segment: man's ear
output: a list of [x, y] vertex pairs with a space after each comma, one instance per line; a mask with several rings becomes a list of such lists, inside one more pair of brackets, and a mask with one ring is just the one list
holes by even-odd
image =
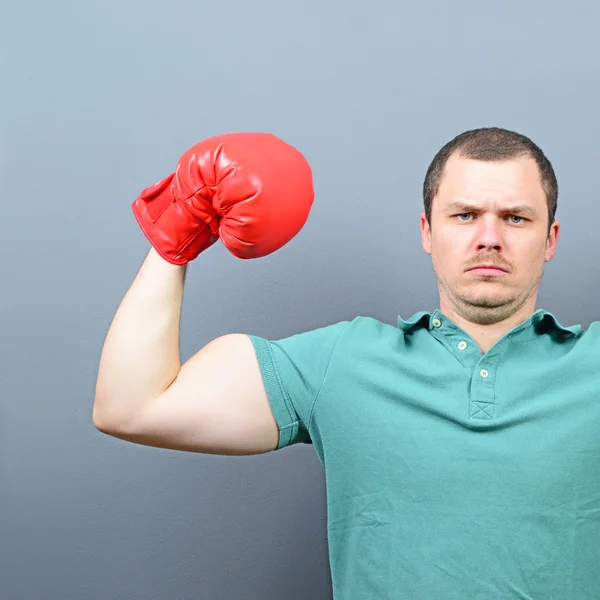
[[551, 260], [554, 256], [556, 251], [557, 243], [560, 231], [560, 221], [555, 220], [552, 225], [547, 239], [545, 253], [545, 261], [547, 262]]
[[425, 212], [422, 212], [420, 216], [420, 226], [421, 230], [422, 246], [424, 250], [427, 254], [431, 254], [431, 230], [430, 225], [427, 219]]

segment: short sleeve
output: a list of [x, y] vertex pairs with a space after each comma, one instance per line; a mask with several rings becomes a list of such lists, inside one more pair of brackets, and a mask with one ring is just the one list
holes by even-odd
[[339, 338], [349, 322], [343, 321], [338, 323], [295, 335], [275, 341], [252, 335], [248, 336], [253, 344], [258, 361], [267, 395], [279, 429], [279, 443], [276, 450], [297, 443], [312, 443], [308, 429], [314, 404], [326, 375], [330, 361]]

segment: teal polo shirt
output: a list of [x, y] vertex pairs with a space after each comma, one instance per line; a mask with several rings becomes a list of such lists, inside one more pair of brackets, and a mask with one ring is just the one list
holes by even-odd
[[419, 312], [406, 321], [399, 317], [398, 327], [362, 316], [275, 341], [250, 335], [280, 434], [278, 449], [298, 443], [312, 443], [325, 470], [329, 553], [334, 600], [600, 600], [600, 321], [587, 328], [561, 326], [552, 314], [540, 308], [483, 354], [471, 336], [439, 311]]

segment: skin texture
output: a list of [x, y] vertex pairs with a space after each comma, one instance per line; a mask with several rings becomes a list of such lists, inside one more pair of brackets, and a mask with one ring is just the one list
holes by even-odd
[[[548, 234], [548, 217], [547, 200], [535, 159], [527, 157], [498, 162], [477, 161], [454, 154], [448, 160], [438, 192], [432, 202], [431, 223], [427, 222], [425, 212], [421, 213], [420, 222], [423, 250], [432, 256], [432, 265], [438, 284], [441, 312], [471, 335], [484, 353], [507, 332], [524, 321], [534, 312], [545, 263], [554, 257], [561, 224], [555, 219]], [[508, 271], [500, 276], [475, 274], [466, 270], [485, 263], [503, 267]], [[532, 214], [514, 211], [517, 205], [533, 210]], [[464, 207], [452, 207], [454, 203], [471, 205], [475, 209], [469, 210]]]

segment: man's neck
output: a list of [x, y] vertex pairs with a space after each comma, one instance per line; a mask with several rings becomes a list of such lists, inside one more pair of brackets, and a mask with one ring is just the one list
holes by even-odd
[[455, 324], [460, 327], [472, 337], [484, 354], [509, 331], [529, 318], [535, 310], [535, 301], [532, 303], [528, 303], [516, 312], [504, 320], [495, 323], [483, 324], [471, 322], [459, 313], [450, 305], [441, 303], [440, 311]]

